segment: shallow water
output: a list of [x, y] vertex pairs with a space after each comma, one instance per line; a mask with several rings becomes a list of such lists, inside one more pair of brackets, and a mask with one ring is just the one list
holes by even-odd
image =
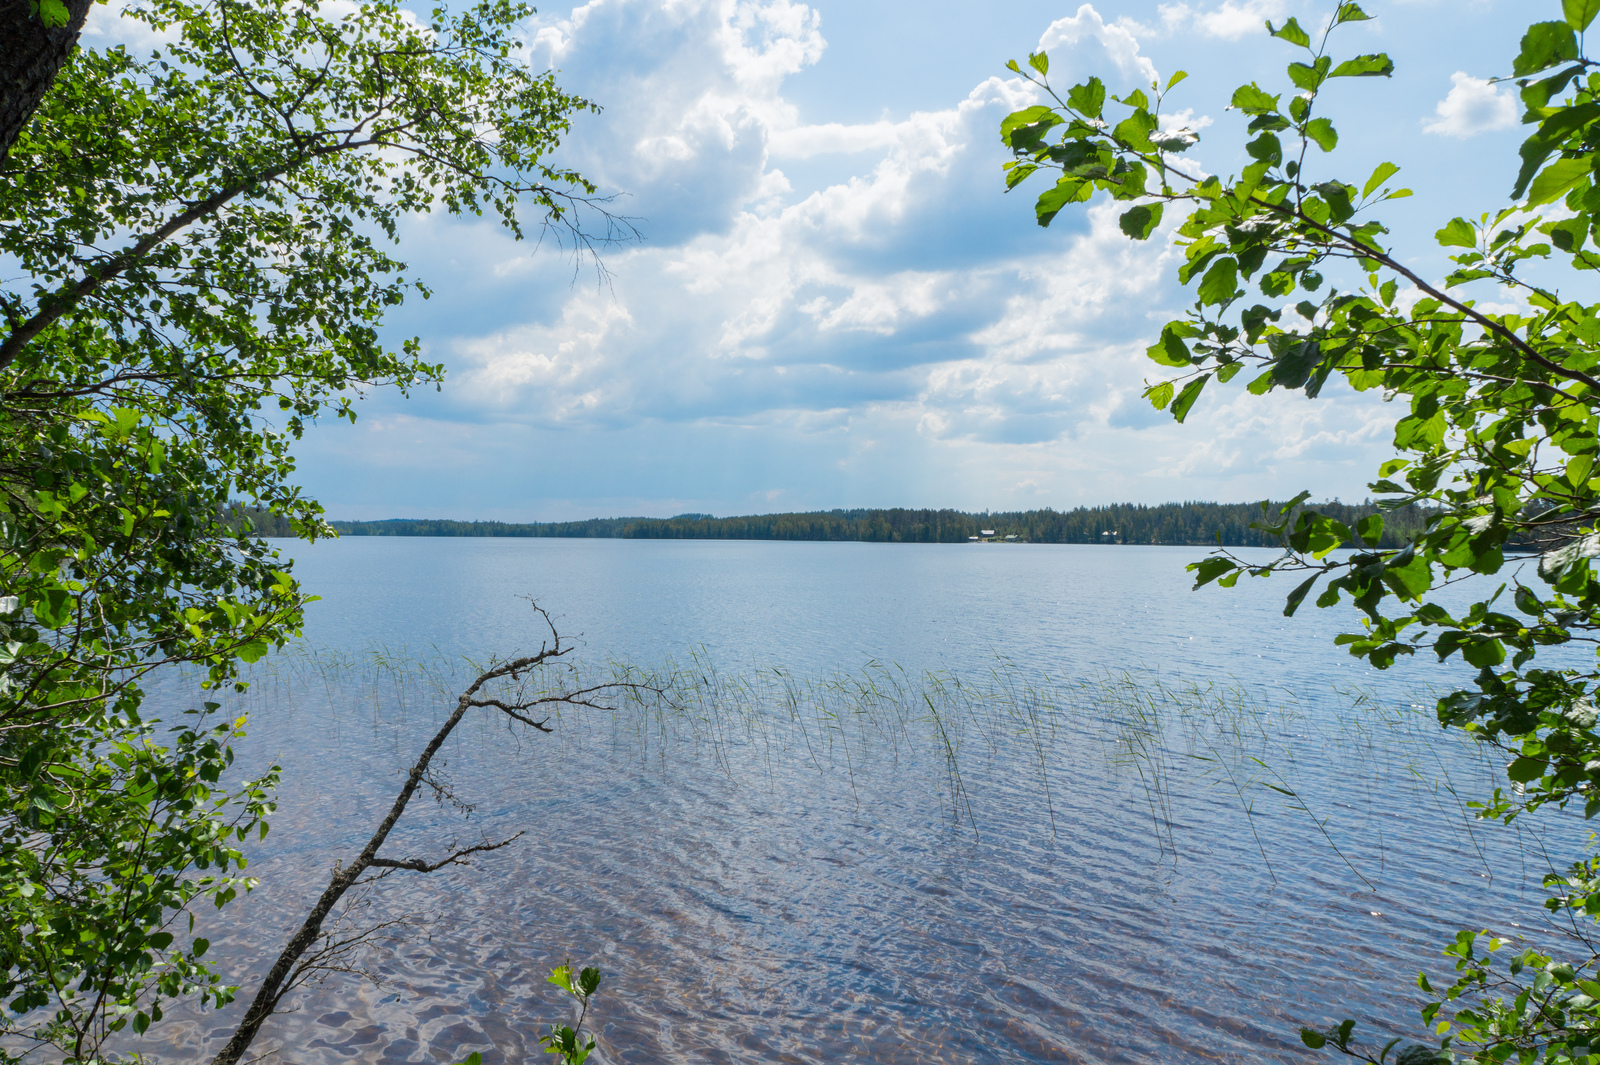
[[[1348, 1016], [1418, 1036], [1416, 970], [1445, 971], [1438, 951], [1459, 926], [1535, 934], [1546, 851], [1564, 863], [1584, 836], [1581, 822], [1541, 815], [1542, 835], [1468, 822], [1460, 803], [1486, 793], [1493, 775], [1483, 752], [1438, 731], [1417, 695], [1454, 674], [1422, 663], [1377, 675], [1328, 645], [1347, 619], [1327, 610], [1281, 619], [1282, 581], [1190, 594], [1181, 569], [1197, 549], [355, 538], [302, 551], [297, 574], [316, 593], [306, 649], [266, 664], [242, 704], [254, 712], [243, 765], [284, 764], [283, 806], [252, 866], [264, 887], [211, 922], [213, 947], [249, 990], [338, 858], [358, 850], [468, 674], [459, 655], [506, 654], [534, 643], [522, 592], [534, 593], [583, 638], [577, 656], [589, 676], [610, 661], [682, 663], [678, 711], [650, 705], [563, 714], [549, 737], [470, 717], [444, 752], [457, 795], [479, 803], [470, 817], [418, 797], [385, 854], [435, 855], [451, 840], [529, 834], [469, 868], [390, 877], [359, 920], [418, 914], [419, 933], [369, 958], [382, 987], [345, 975], [304, 991], [297, 1012], [273, 1019], [258, 1046], [293, 1062], [537, 1060], [543, 1024], [565, 1014], [543, 975], [566, 955], [606, 972], [594, 1017], [605, 1062], [1305, 1061], [1296, 1028]], [[221, 1045], [237, 1006], [219, 1017], [180, 1013], [128, 1048], [186, 1061]], [[365, 656], [373, 644], [431, 661], [427, 676]]]

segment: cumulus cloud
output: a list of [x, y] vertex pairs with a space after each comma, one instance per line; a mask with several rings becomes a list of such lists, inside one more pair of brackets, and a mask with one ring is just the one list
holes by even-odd
[[1247, 34], [1262, 32], [1266, 21], [1281, 18], [1285, 10], [1284, 0], [1245, 0], [1241, 2], [1228, 0], [1215, 9], [1206, 11], [1197, 11], [1194, 15], [1194, 26], [1205, 35], [1228, 40], [1238, 40]]
[[1264, 22], [1282, 18], [1286, 12], [1285, 0], [1226, 0], [1216, 7], [1197, 7], [1185, 2], [1159, 4], [1157, 21], [1145, 24], [1126, 17], [1117, 19], [1117, 24], [1140, 36], [1169, 36], [1181, 32], [1197, 32], [1206, 37], [1227, 40], [1237, 40], [1251, 33], [1264, 32]]
[[1038, 50], [1054, 54], [1063, 48], [1076, 53], [1088, 42], [1096, 42], [1103, 53], [1126, 75], [1137, 76], [1138, 80], [1145, 83], [1157, 80], [1158, 75], [1153, 63], [1139, 53], [1138, 41], [1129, 27], [1119, 22], [1108, 24], [1091, 4], [1085, 3], [1080, 6], [1074, 15], [1055, 20], [1040, 37]]
[[[763, 411], [829, 410], [910, 399], [922, 388], [929, 368], [976, 351], [971, 335], [992, 312], [1004, 246], [986, 256], [981, 246], [949, 236], [949, 225], [982, 192], [1001, 205], [993, 131], [1002, 115], [1034, 98], [1026, 83], [992, 79], [949, 110], [916, 114], [874, 128], [880, 158], [860, 175], [762, 211], [745, 202], [724, 232], [711, 228], [668, 248], [640, 247], [613, 258], [611, 288], [570, 293], [557, 316], [455, 341], [454, 390], [458, 396], [537, 420], [586, 424], [753, 415]], [[775, 151], [809, 150], [805, 126], [774, 130]], [[940, 252], [963, 263], [960, 268], [938, 268]], [[992, 225], [1010, 243], [1013, 219]], [[770, 198], [783, 199], [784, 181]]]
[[[869, 504], [1056, 505], [1134, 498], [1291, 494], [1341, 463], [1368, 471], [1393, 421], [1382, 403], [1333, 388], [1321, 399], [1240, 396], [1239, 382], [1202, 400], [1182, 427], [1141, 398], [1146, 379], [1164, 373], [1143, 355], [1153, 333], [1190, 298], [1174, 284], [1173, 218], [1145, 243], [1120, 233], [1112, 203], [1062, 214], [1047, 232], [1033, 225], [1031, 184], [1004, 195], [997, 127], [1004, 114], [1039, 101], [1026, 80], [991, 78], [918, 109], [851, 123], [799, 109], [788, 90], [827, 54], [817, 9], [794, 0], [589, 0], [565, 14], [540, 13], [525, 28], [529, 58], [558, 69], [562, 86], [603, 104], [603, 115], [580, 116], [560, 159], [624, 195], [612, 208], [637, 219], [647, 239], [607, 254], [605, 284], [573, 283], [572, 261], [517, 244], [484, 222], [434, 217], [408, 222], [403, 250], [439, 294], [396, 313], [396, 329], [418, 334], [450, 371], [444, 393], [365, 413], [354, 434], [314, 436], [303, 453], [362, 469], [360, 489], [328, 494], [343, 516], [425, 513], [516, 518]], [[1051, 53], [1053, 81], [1099, 72], [1139, 85], [1159, 76], [1140, 38], [1184, 32], [1231, 40], [1283, 13], [1269, 0], [1225, 0], [1221, 4], [1165, 4], [1150, 28], [1082, 4], [1044, 29], [1037, 47]], [[111, 4], [97, 7], [87, 36], [129, 35]], [[1212, 119], [1182, 111], [1163, 125], [1202, 130]], [[507, 500], [538, 497], [540, 507], [520, 510]]]
[[1513, 98], [1486, 79], [1477, 78], [1459, 71], [1451, 75], [1452, 89], [1436, 106], [1434, 119], [1423, 124], [1425, 132], [1464, 139], [1483, 133], [1509, 128], [1517, 124], [1517, 108]]
[[[598, 100], [607, 111], [579, 125], [565, 160], [628, 194], [620, 208], [640, 218], [648, 239], [607, 256], [608, 284], [572, 285], [570, 263], [530, 253], [487, 226], [427, 218], [407, 236], [411, 259], [428, 262], [447, 315], [427, 320], [429, 355], [450, 367], [445, 393], [426, 407], [453, 456], [477, 446], [493, 465], [514, 451], [538, 451], [542, 498], [607, 497], [627, 513], [891, 503], [1063, 505], [1116, 498], [1277, 492], [1291, 496], [1322, 449], [1379, 447], [1385, 416], [1370, 397], [1206, 397], [1182, 427], [1141, 398], [1145, 380], [1162, 372], [1143, 355], [1152, 335], [1190, 299], [1174, 283], [1173, 217], [1147, 242], [1128, 241], [1109, 202], [1060, 216], [1047, 232], [1033, 225], [1031, 186], [1003, 195], [997, 127], [1004, 114], [1037, 101], [1037, 89], [1022, 79], [991, 78], [934, 107], [865, 122], [807, 121], [785, 93], [790, 79], [804, 77], [827, 49], [815, 11], [787, 0], [596, 0], [528, 27], [531, 53], [560, 67], [563, 85]], [[1134, 83], [1157, 77], [1134, 29], [1084, 3], [1041, 35], [1056, 77], [1114, 69]], [[367, 437], [407, 453], [426, 435], [421, 422], [374, 420]], [[1168, 122], [1200, 130], [1211, 119], [1184, 112]], [[1233, 10], [1224, 7], [1172, 15], [1193, 21]], [[441, 472], [429, 491], [460, 492]]]
[[627, 190], [626, 212], [646, 219], [645, 234], [652, 243], [677, 243], [704, 231], [726, 228], [749, 200], [772, 198], [773, 182], [764, 180], [767, 140], [772, 130], [796, 126], [798, 109], [781, 94], [783, 81], [817, 62], [826, 50], [818, 14], [807, 5], [786, 0], [681, 0], [592, 0], [563, 17], [536, 16], [527, 33], [532, 60], [560, 69], [562, 85], [591, 99], [606, 109], [602, 117], [580, 121], [563, 157], [609, 188]]
[[145, 22], [125, 13], [134, 0], [105, 0], [90, 6], [82, 33], [82, 44], [92, 48], [123, 45], [136, 55], [169, 45], [178, 40], [179, 30], [175, 25], [162, 30], [154, 30]]

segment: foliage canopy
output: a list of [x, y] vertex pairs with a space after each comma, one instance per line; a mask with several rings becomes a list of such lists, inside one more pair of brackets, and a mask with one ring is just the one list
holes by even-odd
[[305, 597], [274, 550], [226, 517], [234, 499], [268, 511], [310, 538], [326, 533], [319, 507], [295, 486], [291, 444], [319, 414], [355, 419], [351, 399], [372, 385], [412, 389], [441, 379], [414, 339], [393, 345], [379, 333], [386, 311], [425, 289], [388, 250], [405, 216], [435, 211], [489, 217], [519, 238], [530, 225], [588, 245], [575, 211], [599, 207], [588, 181], [548, 160], [577, 113], [592, 107], [525, 63], [517, 35], [526, 7], [495, 0], [417, 18], [392, 0], [366, 0], [325, 13], [314, 0], [145, 0], [123, 10], [169, 42], [148, 57], [119, 48], [76, 51], [0, 168], [0, 452], [0, 987], [8, 1007], [0, 1032], [42, 1041], [73, 1061], [94, 1061], [111, 1033], [159, 1020], [161, 998], [196, 990], [221, 1004], [232, 994], [210, 973], [206, 942], [184, 934], [183, 910], [204, 897], [219, 907], [250, 886], [237, 843], [266, 829], [276, 768], [257, 780], [225, 786], [237, 722], [214, 722], [214, 702], [164, 734], [143, 707], [150, 671], [180, 662], [198, 666], [211, 686], [238, 682], [237, 670], [298, 632]]
[[[1371, 17], [1354, 2], [1342, 2], [1316, 36], [1292, 19], [1267, 31], [1296, 51], [1284, 87], [1242, 84], [1228, 102], [1247, 122], [1249, 164], [1235, 177], [1206, 176], [1182, 158], [1199, 136], [1161, 118], [1162, 99], [1185, 75], [1117, 98], [1096, 77], [1058, 92], [1043, 53], [1009, 67], [1038, 84], [1050, 102], [1015, 112], [1002, 123], [1008, 189], [1039, 173], [1056, 179], [1035, 201], [1039, 224], [1102, 191], [1127, 204], [1119, 224], [1130, 239], [1150, 240], [1170, 213], [1183, 259], [1177, 276], [1197, 297], [1189, 313], [1164, 325], [1148, 356], [1170, 372], [1147, 386], [1148, 399], [1182, 423], [1204, 392], [1250, 369], [1249, 393], [1297, 390], [1314, 399], [1334, 378], [1406, 405], [1393, 434], [1397, 457], [1382, 464], [1370, 488], [1386, 509], [1422, 504], [1434, 514], [1401, 548], [1381, 548], [1382, 514], [1349, 525], [1315, 509], [1263, 514], [1262, 524], [1284, 547], [1281, 557], [1265, 565], [1221, 551], [1191, 567], [1200, 586], [1285, 571], [1301, 576], [1284, 609], [1290, 615], [1309, 597], [1324, 608], [1348, 600], [1360, 610], [1362, 626], [1337, 641], [1379, 668], [1420, 650], [1462, 659], [1477, 671], [1474, 683], [1438, 701], [1439, 720], [1505, 750], [1509, 783], [1481, 805], [1481, 816], [1512, 820], [1545, 804], [1578, 804], [1589, 818], [1600, 812], [1600, 743], [1595, 702], [1600, 670], [1548, 666], [1548, 649], [1600, 638], [1600, 468], [1600, 305], [1562, 295], [1600, 263], [1600, 67], [1583, 49], [1600, 0], [1563, 0], [1561, 18], [1530, 25], [1511, 64], [1529, 128], [1507, 205], [1472, 219], [1450, 218], [1435, 235], [1455, 267], [1438, 283], [1407, 266], [1416, 251], [1391, 249], [1378, 208], [1411, 192], [1392, 183], [1400, 168], [1386, 161], [1369, 174], [1340, 177], [1330, 169], [1341, 134], [1318, 107], [1323, 95], [1348, 77], [1387, 77], [1395, 67], [1385, 54], [1337, 56], [1328, 47], [1335, 29]], [[1460, 1051], [1475, 1061], [1600, 1061], [1600, 977], [1592, 918], [1600, 914], [1600, 859], [1548, 877], [1551, 911], [1571, 917], [1573, 961], [1465, 931], [1449, 949], [1458, 977], [1423, 1014], [1443, 1035], [1443, 1048], [1409, 1046], [1397, 1058], [1411, 1065]], [[1505, 573], [1496, 590], [1460, 611], [1439, 605], [1439, 590], [1460, 580]], [[1363, 1050], [1348, 1023], [1304, 1038], [1373, 1060], [1390, 1060], [1397, 1044]], [[1506, 550], [1516, 543], [1539, 548], [1538, 580], [1526, 579]], [[1519, 309], [1493, 312], [1478, 301], [1489, 293]]]

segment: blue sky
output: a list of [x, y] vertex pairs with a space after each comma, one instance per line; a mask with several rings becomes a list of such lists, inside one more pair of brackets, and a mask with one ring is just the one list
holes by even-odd
[[[1249, 397], [1241, 385], [1207, 396], [1181, 427], [1149, 409], [1139, 392], [1162, 371], [1142, 355], [1162, 323], [1185, 307], [1169, 231], [1135, 245], [1116, 232], [1115, 213], [1098, 201], [1042, 231], [1032, 221], [1033, 189], [1003, 194], [998, 121], [1035, 97], [1003, 64], [1044, 44], [1061, 84], [1093, 72], [1125, 88], [1182, 67], [1192, 76], [1168, 101], [1203, 137], [1191, 154], [1207, 171], [1238, 172], [1244, 124], [1224, 107], [1234, 85], [1254, 78], [1278, 92], [1292, 49], [1265, 36], [1264, 18], [1321, 22], [1333, 5], [1285, 0], [1066, 3], [868, 0], [599, 0], [544, 6], [526, 28], [531, 56], [606, 110], [580, 120], [563, 152], [637, 217], [643, 240], [605, 254], [606, 285], [554, 248], [519, 245], [489, 226], [430, 216], [405, 227], [400, 252], [436, 290], [392, 317], [392, 337], [415, 335], [449, 371], [443, 391], [404, 399], [377, 390], [361, 403], [359, 423], [318, 426], [299, 448], [302, 479], [335, 519], [413, 516], [531, 520], [705, 511], [721, 514], [859, 506], [919, 506], [1004, 509], [1314, 494], [1359, 499], [1386, 451], [1395, 410], [1374, 396]], [[1418, 194], [1383, 213], [1404, 256], [1436, 277], [1445, 271], [1428, 235], [1452, 216], [1503, 205], [1521, 136], [1509, 93], [1481, 80], [1507, 71], [1525, 23], [1560, 16], [1557, 0], [1371, 0], [1374, 22], [1342, 29], [1336, 52], [1390, 51], [1397, 77], [1338, 83], [1327, 102], [1343, 139], [1321, 174], [1360, 182], [1378, 161], [1392, 159]], [[119, 31], [99, 12], [90, 45]]]

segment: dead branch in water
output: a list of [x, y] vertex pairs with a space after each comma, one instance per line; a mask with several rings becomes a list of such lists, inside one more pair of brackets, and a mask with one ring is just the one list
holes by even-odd
[[[382, 935], [394, 922], [352, 933], [324, 932], [323, 924], [353, 886], [366, 889], [397, 871], [433, 872], [451, 865], [468, 864], [470, 856], [503, 848], [525, 833], [460, 848], [453, 843], [440, 858], [381, 858], [379, 852], [418, 789], [425, 782], [441, 800], [468, 810], [430, 770], [435, 756], [469, 710], [479, 708], [499, 711], [510, 719], [546, 733], [549, 719], [535, 720], [537, 708], [561, 704], [606, 709], [596, 698], [610, 691], [658, 690], [639, 683], [617, 682], [550, 694], [528, 690], [527, 674], [569, 653], [547, 612], [535, 603], [533, 607], [550, 632], [537, 653], [494, 665], [480, 674], [459, 696], [454, 711], [417, 758], [391, 808], [358, 856], [347, 865], [336, 861], [328, 885], [264, 977], [248, 1009], [226, 1046], [213, 1058], [212, 1065], [237, 1065], [268, 1018], [277, 1012], [284, 997], [310, 979], [333, 972], [366, 973], [350, 959], [353, 952]], [[518, 682], [513, 693], [498, 697], [479, 694], [486, 685], [503, 679]]]

